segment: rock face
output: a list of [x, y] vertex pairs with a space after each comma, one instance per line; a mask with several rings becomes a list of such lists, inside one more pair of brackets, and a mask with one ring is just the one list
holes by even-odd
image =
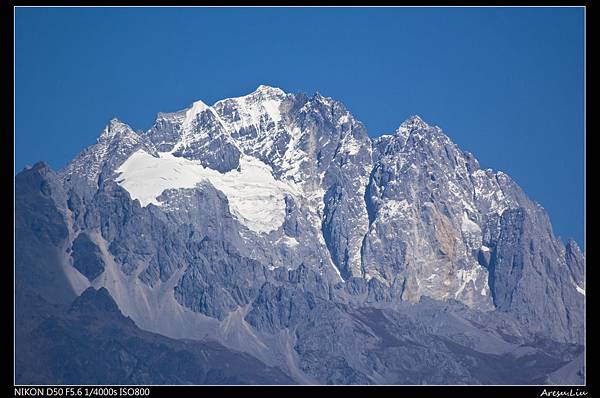
[[[259, 378], [243, 378], [248, 382], [282, 382], [348, 384], [399, 383], [531, 384], [583, 379], [584, 256], [573, 240], [565, 244], [554, 236], [547, 214], [504, 173], [481, 169], [472, 154], [460, 150], [437, 126], [430, 126], [416, 116], [404, 121], [395, 133], [371, 139], [363, 125], [339, 102], [321, 95], [291, 94], [262, 85], [254, 93], [238, 98], [226, 99], [209, 106], [200, 101], [179, 112], [159, 114], [150, 131], [140, 134], [118, 120], [111, 120], [96, 142], [56, 174], [40, 163], [16, 176], [16, 267], [18, 283], [49, 301], [62, 303], [57, 317], [75, 328], [80, 319], [72, 310], [97, 289], [101, 302], [113, 302], [132, 322], [125, 326], [158, 356], [139, 328], [175, 339], [214, 340], [231, 350], [245, 352], [267, 369]], [[176, 379], [151, 372], [130, 380], [153, 380], [158, 383]], [[178, 382], [209, 383], [207, 375], [182, 375]], [[125, 375], [134, 366], [129, 352], [119, 364]], [[88, 382], [90, 375], [79, 370], [68, 380]], [[63, 324], [50, 329], [58, 335], [66, 332]], [[85, 294], [68, 310], [70, 303], [85, 289]], [[217, 380], [224, 382], [239, 380], [232, 375]], [[34, 339], [48, 338], [38, 328]]]
[[89, 237], [85, 232], [81, 232], [73, 242], [72, 249], [73, 266], [91, 282], [104, 271], [104, 263], [101, 256], [101, 253], [98, 247]]

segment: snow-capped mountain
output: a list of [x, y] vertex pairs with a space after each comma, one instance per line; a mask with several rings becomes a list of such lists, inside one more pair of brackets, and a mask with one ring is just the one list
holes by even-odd
[[[414, 116], [403, 122], [393, 134], [370, 138], [365, 127], [339, 102], [321, 95], [290, 94], [273, 87], [262, 86], [246, 96], [221, 100], [210, 106], [199, 100], [180, 112], [160, 113], [148, 132], [138, 132], [113, 118], [94, 143], [56, 174], [42, 164], [17, 175], [17, 186], [33, 190], [39, 180], [52, 189], [40, 195], [53, 212], [52, 224], [64, 225], [63, 232], [48, 245], [56, 249], [56, 268], [76, 296], [90, 287], [106, 289], [122, 313], [142, 329], [177, 339], [215, 340], [229, 349], [246, 352], [267, 365], [279, 368], [298, 383], [436, 383], [536, 382], [572, 360], [569, 369], [577, 369], [582, 358], [577, 348], [583, 344], [584, 256], [572, 240], [566, 246], [554, 236], [544, 208], [531, 201], [505, 173], [481, 169], [474, 156], [459, 149], [440, 129]], [[472, 351], [492, 355], [514, 365], [529, 356], [545, 356], [543, 373], [533, 364], [528, 380], [493, 378], [460, 361], [457, 345]], [[565, 347], [554, 363], [541, 342], [547, 338]], [[17, 209], [25, 220], [38, 214], [25, 207]], [[409, 359], [389, 359], [385, 346]], [[427, 364], [436, 358], [443, 365], [427, 371]], [[43, 299], [54, 301], [50, 292]], [[410, 367], [423, 370], [406, 373]]]

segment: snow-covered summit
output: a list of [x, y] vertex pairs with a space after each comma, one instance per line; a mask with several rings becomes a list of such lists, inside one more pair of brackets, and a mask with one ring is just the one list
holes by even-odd
[[261, 93], [277, 95], [284, 95], [286, 94], [281, 88], [260, 84], [254, 92], [255, 93], [259, 92]]
[[209, 108], [203, 101], [199, 100], [193, 103], [189, 109], [185, 110], [185, 117], [182, 122], [182, 128], [190, 128], [192, 122], [199, 114], [203, 112]]
[[97, 141], [104, 141], [113, 139], [115, 136], [125, 134], [136, 134], [130, 126], [116, 118], [112, 118], [101, 133]]

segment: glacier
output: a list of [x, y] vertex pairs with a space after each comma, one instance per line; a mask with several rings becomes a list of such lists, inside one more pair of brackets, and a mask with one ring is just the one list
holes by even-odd
[[225, 194], [228, 198], [230, 209], [239, 221], [253, 231], [260, 233], [266, 233], [278, 229], [283, 223], [285, 216], [285, 208], [284, 195], [297, 192], [297, 187], [275, 180], [269, 166], [254, 157], [241, 157], [239, 168], [223, 174], [184, 158], [178, 158], [167, 152], [159, 153], [159, 157], [154, 157], [140, 149], [131, 155], [116, 171], [119, 175], [117, 182], [129, 192], [132, 198], [140, 201], [142, 208], [152, 203], [160, 207], [161, 203], [157, 198], [166, 190], [171, 189], [193, 188], [202, 181], [206, 181]]

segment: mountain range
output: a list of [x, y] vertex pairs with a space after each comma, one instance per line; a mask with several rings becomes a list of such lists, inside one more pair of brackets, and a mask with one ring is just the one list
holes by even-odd
[[576, 243], [555, 238], [548, 215], [506, 173], [481, 168], [473, 155], [460, 149], [439, 127], [429, 125], [416, 115], [404, 121], [393, 133], [372, 138], [365, 127], [339, 101], [320, 95], [292, 94], [263, 84], [246, 96], [221, 100], [210, 106], [200, 101], [175, 113], [160, 113], [149, 131], [136, 131], [116, 118], [110, 121], [95, 142], [57, 172], [41, 161], [15, 176], [15, 217], [16, 383], [31, 384], [583, 384], [584, 378], [585, 257]]

